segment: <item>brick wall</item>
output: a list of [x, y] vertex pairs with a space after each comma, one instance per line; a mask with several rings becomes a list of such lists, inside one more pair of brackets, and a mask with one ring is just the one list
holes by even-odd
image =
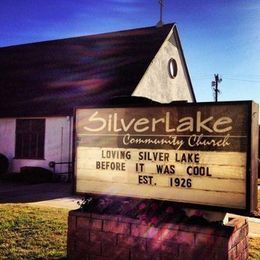
[[105, 259], [129, 259], [133, 260], [152, 259], [156, 260], [191, 259], [248, 259], [248, 225], [246, 221], [242, 219], [232, 219], [226, 226], [207, 224], [201, 225], [197, 224], [179, 223], [162, 223], [157, 226], [148, 225], [140, 220], [118, 216], [106, 215], [102, 215], [77, 211], [70, 211], [68, 221], [68, 259], [92, 260], [96, 259], [100, 260]]

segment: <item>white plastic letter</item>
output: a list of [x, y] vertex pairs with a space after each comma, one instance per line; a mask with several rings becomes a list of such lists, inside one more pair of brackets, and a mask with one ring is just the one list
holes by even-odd
[[91, 122], [97, 122], [93, 125], [95, 126], [92, 128], [85, 126], [83, 128], [88, 131], [93, 132], [97, 132], [101, 131], [106, 127], [107, 123], [105, 119], [101, 117], [96, 117], [98, 113], [98, 111], [97, 111], [89, 117], [88, 121]]

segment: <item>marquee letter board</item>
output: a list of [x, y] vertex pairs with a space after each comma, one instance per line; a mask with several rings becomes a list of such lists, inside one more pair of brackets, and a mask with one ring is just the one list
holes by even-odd
[[88, 193], [163, 200], [180, 203], [187, 205], [201, 206], [206, 209], [213, 209], [248, 214], [255, 210], [257, 202], [257, 162], [258, 128], [258, 105], [250, 101], [242, 101], [240, 102], [202, 103], [192, 104], [179, 104], [172, 106], [163, 105], [152, 107], [79, 108], [75, 110], [75, 187], [76, 193]]

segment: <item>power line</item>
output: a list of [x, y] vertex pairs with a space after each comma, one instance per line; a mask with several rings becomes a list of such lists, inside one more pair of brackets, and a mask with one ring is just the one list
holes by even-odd
[[[250, 79], [246, 78], [232, 77], [227, 76], [229, 77], [227, 77], [223, 75], [222, 74], [222, 79], [238, 81], [247, 82], [260, 83], [260, 79]], [[209, 79], [211, 78], [210, 74], [205, 74], [205, 76], [202, 75], [204, 74], [200, 74], [198, 73], [194, 75], [193, 74], [192, 78], [198, 80], [204, 80]], [[260, 75], [252, 75], [250, 76], [250, 75], [248, 76], [252, 78], [255, 77], [255, 78], [260, 77]]]
[[[235, 73], [237, 74], [231, 73], [224, 73], [226, 74], [222, 74], [222, 76], [235, 77], [241, 78], [241, 73]], [[260, 74], [247, 74], [243, 73], [243, 77], [250, 78], [260, 78]]]
[[224, 79], [237, 81], [250, 82], [259, 83], [260, 81], [260, 80], [255, 80], [243, 79], [235, 78], [223, 77]]

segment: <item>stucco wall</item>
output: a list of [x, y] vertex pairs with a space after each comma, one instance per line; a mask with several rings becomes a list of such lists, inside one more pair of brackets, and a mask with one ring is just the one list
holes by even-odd
[[[69, 144], [70, 134], [72, 137], [72, 120], [70, 126], [70, 121], [73, 118], [67, 117], [63, 118], [48, 118], [46, 121], [46, 129], [45, 152], [45, 160], [48, 162], [52, 161], [59, 162], [66, 162], [71, 161], [72, 140]], [[67, 169], [67, 165], [56, 165], [56, 171], [61, 172], [65, 172]], [[71, 126], [71, 130], [70, 129]]]
[[[10, 164], [9, 171], [15, 172], [19, 172], [21, 167], [26, 166], [37, 166], [46, 168], [51, 169], [48, 165], [50, 161], [61, 162], [66, 162], [71, 161], [72, 137], [72, 118], [68, 117], [55, 117], [51, 118], [46, 118], [45, 143], [45, 155], [44, 160], [35, 160], [19, 159], [15, 159], [15, 135], [16, 119], [0, 119], [0, 153], [1, 153], [8, 157]], [[56, 172], [66, 172], [68, 165], [56, 165]]]
[[13, 119], [0, 119], [0, 153], [4, 154], [10, 160], [14, 157], [15, 149], [15, 120]]
[[[156, 55], [149, 67], [133, 93], [133, 96], [143, 96], [162, 103], [170, 103], [171, 101], [184, 100], [191, 102], [193, 101], [192, 97], [192, 93], [189, 85], [187, 76], [186, 72], [184, 68], [184, 62], [181, 57], [180, 51], [177, 47], [175, 36], [173, 32], [171, 32], [161, 47], [159, 51]], [[168, 63], [170, 58], [176, 59], [178, 70], [177, 74], [175, 78], [170, 78], [168, 71]]]

